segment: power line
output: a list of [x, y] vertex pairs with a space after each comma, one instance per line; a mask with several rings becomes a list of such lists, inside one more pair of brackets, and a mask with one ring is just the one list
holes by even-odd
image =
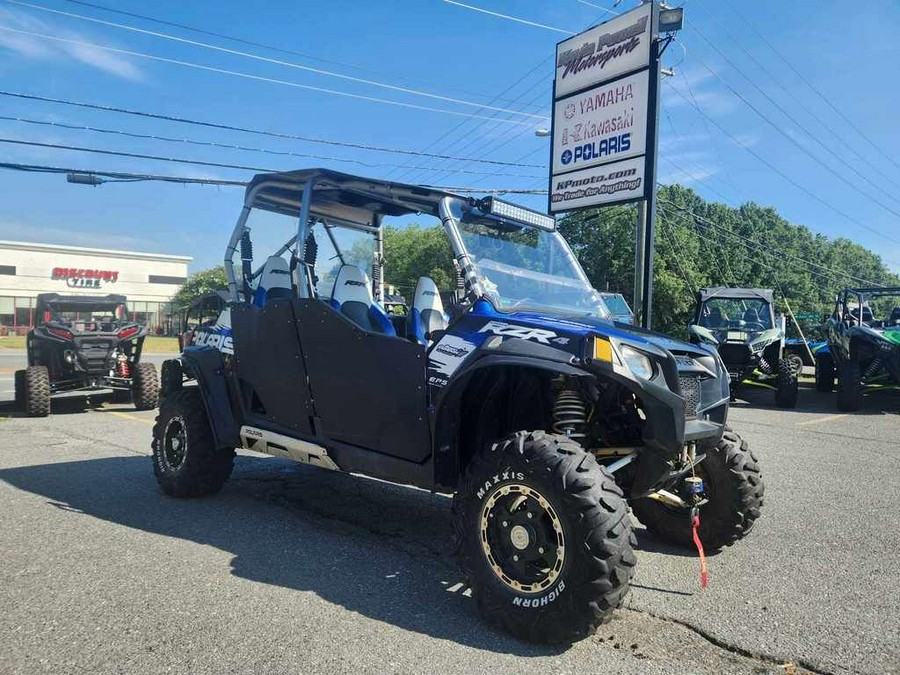
[[462, 3], [455, 0], [443, 0], [445, 3], [457, 6], [477, 12], [512, 21], [521, 24], [544, 29], [568, 35], [574, 35], [574, 32], [531, 21], [508, 15], [492, 11], [482, 8]]
[[[837, 131], [813, 109], [807, 105], [784, 85], [777, 76], [756, 57], [753, 52], [745, 47], [732, 35], [727, 31], [722, 23], [714, 15], [709, 15], [721, 31], [729, 43], [734, 45], [742, 52], [789, 97], [803, 110], [835, 138], [839, 138], [843, 135]], [[851, 144], [843, 143], [841, 147], [841, 152], [847, 152], [853, 155], [865, 164], [869, 166], [869, 160]], [[885, 175], [880, 176], [897, 188], [900, 189], [900, 185]], [[699, 34], [709, 43], [708, 39], [702, 35], [696, 25], [691, 24], [691, 28]], [[713, 47], [727, 62], [731, 63], [721, 51]], [[821, 145], [819, 138], [815, 137], [816, 142]], [[798, 124], [802, 130], [806, 131], [805, 127]], [[684, 77], [685, 83], [689, 85], [686, 77]], [[745, 79], [750, 80], [742, 73]]]
[[16, 163], [0, 162], [0, 169], [37, 173], [64, 174], [74, 173], [89, 174], [124, 182], [151, 181], [231, 187], [242, 187], [247, 185], [247, 181], [236, 181], [219, 179], [186, 177], [154, 174], [146, 174], [92, 170], [88, 170], [76, 168]]
[[486, 164], [527, 168], [544, 168], [539, 164], [524, 165], [496, 160], [463, 157], [365, 144], [331, 140], [314, 137], [270, 131], [186, 118], [124, 108], [108, 106], [80, 101], [66, 100], [30, 94], [0, 90], [0, 96], [4, 96], [51, 103], [106, 112], [111, 112], [140, 117], [250, 134], [286, 140], [294, 140], [331, 146], [380, 152], [443, 159], [461, 160]]
[[331, 77], [408, 94], [415, 95], [465, 106], [482, 108], [542, 120], [546, 119], [545, 115], [534, 114], [516, 110], [491, 106], [406, 87], [399, 86], [335, 72], [251, 53], [228, 48], [127, 25], [85, 16], [18, 0], [2, 0], [7, 3], [106, 26], [215, 51], [300, 70], [324, 76]]
[[[657, 200], [666, 205], [690, 216], [694, 219], [726, 233], [734, 238], [738, 239], [760, 249], [771, 250], [771, 246], [742, 235], [707, 218], [676, 202], [658, 196]], [[843, 270], [829, 267], [782, 251], [779, 255], [802, 263], [806, 265], [838, 274], [862, 283], [880, 285], [875, 282], [854, 276]]]
[[598, 9], [604, 12], [613, 16], [620, 16], [621, 13], [601, 6], [585, 0], [576, 0], [581, 4], [594, 8]]
[[[311, 54], [269, 44], [246, 39], [176, 22], [153, 17], [80, 0], [61, 0], [68, 3], [91, 8], [110, 13], [139, 19], [145, 21], [176, 28], [190, 32], [201, 34], [249, 46], [261, 48], [270, 51], [298, 57], [312, 61], [338, 66], [375, 75], [384, 75], [384, 73], [361, 65], [325, 58]], [[464, 90], [454, 87], [458, 91], [472, 95], [481, 95], [477, 93]], [[409, 78], [402, 76], [394, 76], [401, 81], [408, 81]]]
[[[216, 179], [192, 178], [173, 176], [108, 171], [27, 164], [0, 162], [0, 169], [14, 170], [23, 172], [56, 174], [79, 173], [122, 179], [126, 181], [156, 181], [191, 184], [198, 184], [222, 186], [246, 186], [248, 182]], [[454, 186], [420, 185], [422, 187], [450, 192], [484, 194], [521, 194], [525, 195], [546, 194], [546, 191], [526, 190], [511, 188], [479, 188], [467, 186]], [[189, 160], [179, 160], [110, 151], [86, 150], [84, 151], [116, 155], [126, 154], [126, 156], [194, 164], [208, 164]], [[55, 148], [81, 150], [73, 147], [13, 140], [0, 138], [0, 142]], [[226, 168], [248, 169], [257, 170], [250, 167], [243, 167], [231, 165], [220, 165]], [[276, 170], [261, 170], [266, 173], [283, 173]]]
[[[842, 179], [841, 174], [818, 158], [789, 134], [781, 126], [766, 115], [718, 74], [701, 58], [694, 54], [695, 58], [718, 80], [733, 94], [793, 145], [819, 165], [837, 178]], [[767, 100], [808, 136], [829, 155], [834, 153], [818, 137], [810, 132], [797, 120], [766, 92], [749, 78], [697, 28], [692, 25], [694, 32], [698, 35]], [[844, 178], [846, 185], [899, 218], [900, 212], [891, 207]], [[851, 165], [847, 162], [845, 166], [865, 182], [871, 182]]]
[[866, 135], [863, 131], [823, 94], [767, 39], [765, 35], [744, 17], [731, 3], [726, 0], [725, 3], [733, 13], [741, 19], [761, 40], [768, 47], [772, 50], [787, 67], [835, 113], [851, 128], [885, 159], [900, 170], [900, 165], [879, 145]]
[[[429, 167], [376, 163], [368, 163], [360, 160], [276, 150], [215, 142], [138, 133], [122, 130], [71, 124], [59, 122], [38, 120], [13, 116], [0, 115], [0, 120], [12, 121], [20, 123], [96, 133], [172, 143], [188, 144], [197, 146], [262, 153], [271, 155], [318, 159], [337, 162], [345, 162], [370, 168], [393, 167], [416, 169], [429, 169]], [[537, 178], [537, 176], [517, 173], [487, 173], [483, 171], [473, 171], [462, 169], [455, 169], [451, 172], [485, 176], [495, 175], [507, 177], [530, 178]]]
[[[776, 167], [745, 143], [741, 141], [725, 129], [712, 117], [706, 114], [700, 107], [696, 107], [699, 113], [712, 123], [718, 130], [766, 166], [805, 194], [837, 214], [876, 235], [895, 243], [900, 244], [900, 240], [883, 233], [867, 225], [818, 196]], [[693, 103], [676, 88], [671, 86], [671, 89], [690, 105]]]
[[[115, 53], [142, 58], [158, 62], [176, 65], [262, 82], [339, 96], [411, 109], [469, 118], [492, 119], [473, 113], [468, 113], [398, 101], [343, 91], [261, 76], [175, 59], [129, 50], [121, 49], [95, 43], [76, 40], [32, 31], [0, 26], [0, 31], [23, 35]], [[505, 123], [517, 126], [532, 126], [530, 122], [506, 120]]]

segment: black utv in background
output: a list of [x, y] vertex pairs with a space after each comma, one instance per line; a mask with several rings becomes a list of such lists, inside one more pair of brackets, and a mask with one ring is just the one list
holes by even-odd
[[49, 414], [51, 396], [58, 393], [112, 389], [120, 401], [133, 400], [135, 407], [140, 410], [156, 408], [158, 398], [158, 380], [155, 365], [139, 362], [147, 328], [126, 318], [126, 297], [121, 295], [93, 296], [63, 296], [52, 293], [38, 295], [35, 313], [35, 327], [28, 332], [26, 340], [28, 367], [15, 373], [16, 400], [29, 416], [45, 416]]
[[797, 364], [785, 353], [785, 334], [783, 316], [775, 314], [773, 290], [767, 289], [715, 287], [699, 289], [694, 319], [688, 328], [691, 341], [696, 344], [707, 344], [716, 348], [729, 373], [732, 401], [746, 385], [773, 390], [777, 407], [796, 408], [799, 389]]

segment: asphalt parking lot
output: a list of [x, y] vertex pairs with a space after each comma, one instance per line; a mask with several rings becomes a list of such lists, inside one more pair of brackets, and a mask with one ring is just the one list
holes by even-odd
[[[895, 506], [900, 467], [900, 400], [870, 399], [858, 414], [837, 414], [832, 397], [805, 388], [796, 411], [775, 410], [766, 391], [735, 404], [730, 421], [760, 455], [767, 487], [764, 514], [749, 538], [709, 559], [710, 586], [700, 591], [696, 557], [657, 542], [639, 530], [638, 572], [626, 608], [595, 636], [563, 651], [532, 646], [508, 638], [479, 622], [448, 550], [450, 516], [447, 498], [255, 455], [244, 455], [222, 493], [209, 499], [183, 501], [165, 497], [157, 488], [148, 456], [152, 413], [81, 396], [56, 402], [48, 419], [23, 419], [7, 403], [0, 417], [0, 673], [295, 673], [299, 672], [446, 673], [900, 673], [900, 510]], [[12, 371], [24, 357], [4, 353], [0, 357], [0, 399], [12, 399]]]

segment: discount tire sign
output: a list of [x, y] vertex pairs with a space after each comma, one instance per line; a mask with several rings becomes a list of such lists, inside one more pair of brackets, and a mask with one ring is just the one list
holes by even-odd
[[651, 187], [645, 182], [648, 130], [651, 123], [651, 78], [658, 76], [650, 66], [653, 35], [652, 4], [648, 3], [557, 45], [553, 112], [552, 151], [549, 202], [550, 213], [643, 199]]

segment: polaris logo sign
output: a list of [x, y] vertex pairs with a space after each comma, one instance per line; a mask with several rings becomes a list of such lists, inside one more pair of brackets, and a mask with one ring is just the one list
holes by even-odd
[[651, 78], [658, 77], [655, 67], [650, 69], [655, 3], [649, 3], [557, 45], [557, 69], [554, 89], [551, 176], [548, 203], [550, 213], [646, 198], [650, 187], [645, 180], [650, 124], [654, 121], [650, 113]]

